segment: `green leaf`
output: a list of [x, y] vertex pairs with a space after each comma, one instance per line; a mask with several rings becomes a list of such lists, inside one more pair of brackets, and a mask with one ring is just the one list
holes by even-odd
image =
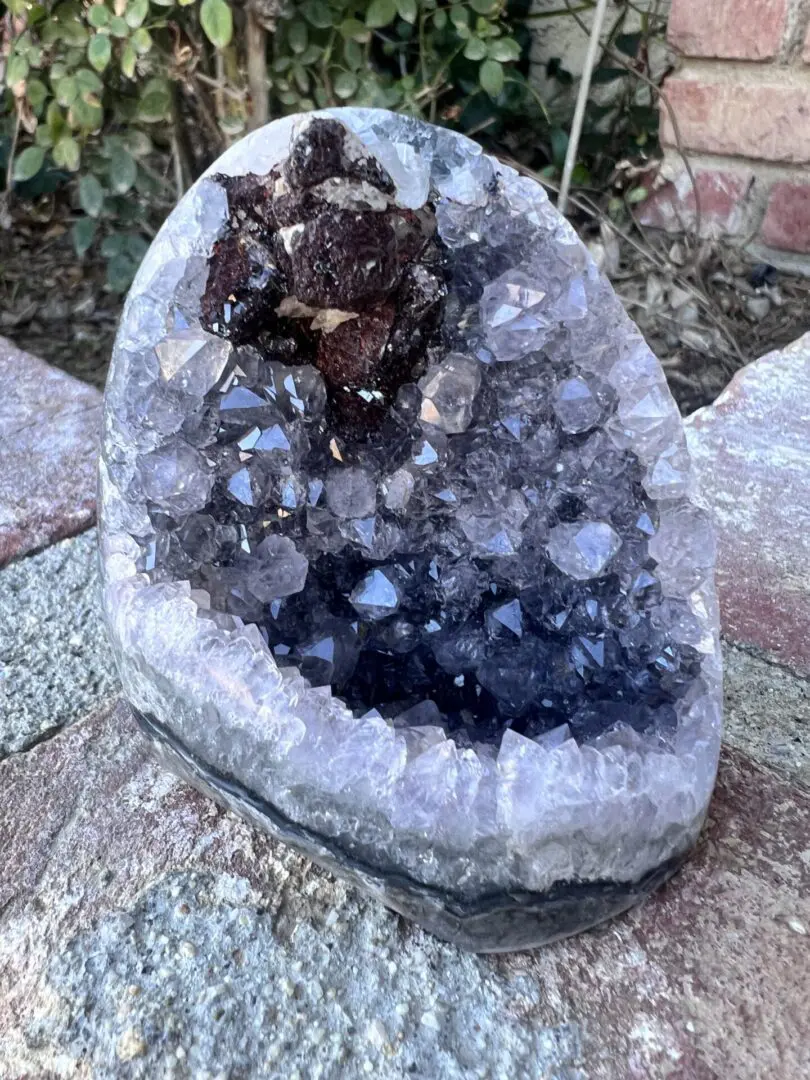
[[521, 54], [521, 49], [517, 41], [511, 38], [506, 37], [493, 40], [489, 43], [488, 50], [489, 57], [494, 60], [502, 62], [510, 62], [518, 60]]
[[30, 146], [25, 149], [15, 158], [13, 172], [14, 181], [25, 181], [30, 179], [38, 173], [44, 162], [44, 149], [39, 146]]
[[153, 151], [154, 147], [151, 139], [145, 132], [132, 128], [123, 135], [123, 144], [128, 151], [137, 159], [145, 157]]
[[483, 59], [487, 56], [488, 50], [486, 44], [476, 37], [470, 37], [464, 49], [463, 54], [465, 58], [474, 61], [478, 61]]
[[69, 107], [79, 94], [79, 88], [75, 76], [66, 76], [59, 79], [54, 88], [57, 102], [64, 107]]
[[569, 138], [568, 133], [563, 129], [559, 127], [551, 128], [550, 136], [553, 163], [561, 168], [564, 163], [568, 146]]
[[629, 204], [637, 204], [644, 201], [648, 196], [648, 191], [646, 187], [641, 186], [632, 189], [626, 194], [626, 199]]
[[88, 251], [92, 244], [96, 234], [97, 224], [92, 218], [87, 217], [78, 219], [72, 227], [72, 237], [75, 251], [80, 258]]
[[55, 164], [70, 171], [76, 171], [79, 167], [81, 156], [81, 151], [78, 143], [71, 135], [64, 135], [55, 145], [52, 152], [53, 159]]
[[433, 16], [433, 21], [434, 25], [437, 30], [443, 30], [447, 23], [447, 12], [443, 8], [436, 11]]
[[382, 28], [393, 22], [397, 15], [397, 5], [395, 0], [372, 0], [366, 13], [365, 22], [367, 27], [374, 29]]
[[114, 233], [103, 237], [100, 247], [100, 253], [104, 258], [109, 259], [124, 253], [126, 242], [126, 236], [122, 233]]
[[131, 154], [124, 147], [118, 146], [113, 151], [110, 157], [108, 168], [108, 175], [112, 192], [116, 194], [125, 194], [134, 185], [137, 174], [137, 165]]
[[49, 22], [54, 30], [53, 40], [58, 40], [68, 46], [82, 47], [88, 42], [88, 31], [81, 18], [81, 9], [78, 4], [62, 3], [54, 11]]
[[457, 29], [464, 27], [468, 27], [469, 23], [469, 10], [458, 3], [451, 8], [449, 14], [450, 20]]
[[131, 43], [127, 42], [122, 51], [120, 62], [122, 72], [126, 77], [131, 79], [134, 78], [137, 59], [137, 55]]
[[418, 11], [416, 0], [396, 0], [396, 6], [399, 17], [409, 24], [413, 24], [416, 22]]
[[26, 96], [32, 108], [38, 115], [48, 97], [48, 90], [44, 83], [38, 79], [31, 79], [27, 82], [26, 91]]
[[97, 177], [91, 174], [84, 174], [79, 181], [79, 198], [80, 206], [90, 218], [97, 218], [102, 211], [104, 200], [104, 191]]
[[491, 98], [496, 98], [502, 91], [504, 84], [504, 75], [503, 68], [500, 62], [491, 59], [487, 59], [480, 65], [479, 72], [479, 81], [481, 86]]
[[98, 33], [90, 41], [88, 45], [87, 52], [88, 59], [93, 68], [99, 72], [103, 71], [107, 66], [111, 57], [111, 42], [108, 35]]
[[477, 13], [482, 15], [486, 15], [492, 11], [494, 4], [494, 0], [467, 0], [471, 9]]
[[129, 32], [129, 28], [124, 17], [113, 15], [110, 20], [109, 29], [112, 35], [119, 38], [126, 38]]
[[29, 62], [25, 57], [15, 52], [9, 59], [6, 70], [6, 85], [11, 87], [25, 80], [29, 71]]
[[134, 232], [125, 234], [124, 239], [124, 252], [130, 256], [136, 263], [140, 263], [148, 251], [149, 243], [139, 234]]
[[49, 104], [46, 113], [46, 126], [54, 143], [63, 133], [65, 126], [65, 120], [57, 102], [52, 100]]
[[225, 0], [202, 0], [200, 11], [200, 21], [202, 28], [208, 39], [216, 48], [224, 48], [231, 42], [233, 31], [233, 22], [231, 10]]
[[104, 3], [95, 3], [89, 10], [87, 14], [87, 20], [92, 27], [99, 29], [108, 26], [111, 13]]
[[94, 132], [100, 127], [103, 120], [103, 110], [99, 101], [92, 95], [88, 94], [75, 100], [68, 111], [68, 120], [72, 127]]
[[321, 47], [313, 43], [311, 43], [304, 52], [299, 56], [299, 62], [305, 66], [310, 67], [318, 63], [322, 57], [323, 51]]
[[150, 32], [142, 26], [133, 33], [127, 45], [131, 45], [136, 54], [140, 55], [144, 55], [149, 52], [152, 44], [152, 38]]
[[138, 266], [126, 255], [117, 255], [110, 259], [107, 268], [107, 284], [110, 290], [117, 293], [123, 293], [129, 288]]
[[289, 46], [293, 53], [300, 55], [304, 53], [308, 44], [308, 30], [305, 22], [298, 20], [291, 23], [287, 30], [287, 38]]
[[94, 94], [99, 95], [103, 93], [103, 83], [97, 74], [88, 68], [81, 68], [75, 71], [74, 76], [78, 89], [80, 95]]
[[304, 18], [313, 26], [320, 29], [325, 29], [331, 27], [333, 22], [332, 13], [328, 4], [323, 0], [309, 0], [301, 6], [301, 12]]
[[140, 27], [147, 15], [149, 6], [149, 0], [129, 0], [124, 17], [128, 26], [133, 29]]
[[309, 74], [305, 68], [299, 63], [294, 63], [291, 70], [293, 78], [300, 92], [303, 94], [307, 93], [309, 89]]
[[344, 60], [347, 66], [353, 71], [357, 71], [363, 66], [363, 53], [361, 47], [357, 41], [353, 40], [348, 40], [344, 42], [343, 51]]
[[171, 96], [168, 83], [164, 78], [156, 77], [151, 79], [145, 84], [139, 101], [137, 115], [141, 121], [149, 123], [159, 122], [166, 118], [170, 112], [171, 102]]
[[333, 88], [336, 96], [344, 100], [350, 98], [356, 93], [358, 86], [358, 81], [357, 76], [350, 72], [342, 71], [335, 76], [333, 83]]
[[370, 37], [369, 31], [365, 24], [354, 18], [347, 18], [339, 25], [339, 32], [344, 39], [366, 44]]

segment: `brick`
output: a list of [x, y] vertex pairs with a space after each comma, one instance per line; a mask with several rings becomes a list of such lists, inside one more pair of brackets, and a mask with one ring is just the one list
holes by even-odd
[[765, 216], [760, 233], [760, 240], [773, 248], [801, 253], [810, 253], [810, 184], [791, 181], [781, 181], [774, 184], [771, 189]]
[[101, 426], [101, 395], [97, 390], [55, 369], [0, 337], [0, 564], [78, 533], [92, 525], [95, 515], [96, 465], [98, 439]]
[[714, 405], [697, 411], [686, 423], [687, 437], [700, 491], [714, 519], [718, 535], [717, 583], [723, 632], [731, 641], [756, 646], [803, 673], [810, 673], [810, 591], [806, 588], [810, 555], [810, 455], [807, 448], [810, 429], [810, 333], [784, 349], [769, 354], [740, 370]]
[[[789, 163], [810, 163], [810, 84], [805, 77], [791, 82], [712, 78], [708, 76], [679, 74], [666, 81], [667, 96], [677, 118], [684, 146], [689, 150]], [[673, 147], [676, 142], [674, 132], [666, 109], [662, 107], [662, 142]]]
[[[713, 237], [742, 234], [747, 230], [747, 217], [748, 199], [754, 180], [754, 173], [748, 169], [733, 170], [725, 169], [698, 168], [694, 171], [700, 214], [700, 231], [702, 236]], [[696, 224], [695, 193], [689, 173], [682, 165], [675, 179], [652, 193], [640, 208], [639, 219], [643, 225], [675, 232], [686, 230], [693, 231]]]
[[673, 46], [688, 56], [754, 60], [764, 60], [777, 57], [782, 43], [789, 9], [788, 0], [673, 0], [668, 25], [668, 39]]

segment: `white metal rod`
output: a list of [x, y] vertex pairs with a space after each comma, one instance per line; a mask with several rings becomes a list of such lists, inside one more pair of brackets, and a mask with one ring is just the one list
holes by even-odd
[[573, 170], [575, 166], [586, 106], [589, 94], [592, 74], [607, 6], [607, 0], [597, 0], [590, 37], [579, 89], [565, 158], [563, 174], [558, 197], [557, 206], [561, 214], [566, 214], [568, 198]]

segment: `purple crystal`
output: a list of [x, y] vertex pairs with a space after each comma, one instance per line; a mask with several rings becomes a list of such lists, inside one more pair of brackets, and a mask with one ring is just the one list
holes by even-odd
[[[101, 498], [107, 609], [127, 694], [151, 732], [172, 744], [209, 787], [263, 800], [271, 831], [379, 886], [390, 903], [473, 948], [513, 947], [570, 932], [620, 908], [671, 871], [697, 835], [713, 782], [719, 732], [719, 671], [711, 527], [689, 496], [689, 470], [680, 419], [658, 365], [577, 239], [538, 186], [495, 162], [463, 137], [375, 110], [339, 110], [302, 121], [279, 121], [234, 147], [180, 204], [143, 263], [122, 324], [108, 390]], [[541, 912], [555, 889], [568, 898], [546, 926]], [[482, 903], [504, 896], [503, 917], [484, 918]]]

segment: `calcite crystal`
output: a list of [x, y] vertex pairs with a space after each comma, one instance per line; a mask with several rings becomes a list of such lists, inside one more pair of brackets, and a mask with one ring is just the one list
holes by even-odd
[[459, 135], [381, 110], [339, 109], [275, 122], [231, 148], [182, 200], [151, 247], [127, 300], [109, 378], [101, 478], [101, 530], [106, 613], [127, 697], [162, 758], [198, 786], [441, 936], [482, 952], [531, 946], [580, 930], [628, 907], [673, 872], [696, 839], [710, 798], [719, 752], [721, 681], [711, 525], [693, 499], [681, 421], [657, 362], [578, 239], [540, 188]]

